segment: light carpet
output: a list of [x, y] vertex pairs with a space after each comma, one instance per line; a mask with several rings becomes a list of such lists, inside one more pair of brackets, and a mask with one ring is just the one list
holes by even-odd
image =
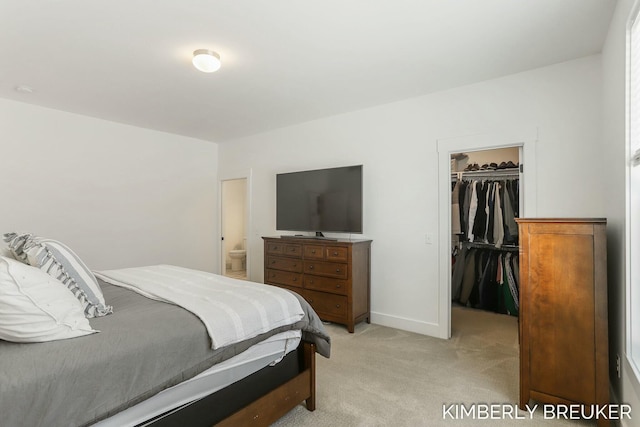
[[317, 409], [313, 412], [307, 411], [304, 405], [299, 405], [273, 425], [278, 427], [331, 426], [441, 426], [447, 427], [466, 426], [592, 426], [596, 422], [582, 420], [546, 419], [541, 408], [534, 412], [531, 419], [526, 411], [514, 412], [512, 418], [502, 408], [497, 419], [479, 419], [475, 417], [456, 415], [454, 411], [445, 412], [448, 406], [464, 404], [467, 409], [476, 404], [496, 404], [514, 408], [519, 398], [519, 371], [517, 319], [509, 316], [454, 306], [452, 313], [452, 339], [444, 340], [372, 324], [362, 323], [356, 326], [355, 333], [349, 334], [344, 326], [331, 324], [325, 325], [332, 339], [332, 354], [330, 359], [317, 356]]

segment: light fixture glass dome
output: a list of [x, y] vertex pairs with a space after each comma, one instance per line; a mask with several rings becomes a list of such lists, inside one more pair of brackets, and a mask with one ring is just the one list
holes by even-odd
[[216, 52], [206, 49], [198, 49], [193, 52], [193, 58], [192, 62], [196, 69], [203, 72], [209, 73], [217, 71], [221, 66], [220, 56]]

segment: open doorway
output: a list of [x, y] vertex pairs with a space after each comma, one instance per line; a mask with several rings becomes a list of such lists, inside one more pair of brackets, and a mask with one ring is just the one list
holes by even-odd
[[515, 330], [519, 311], [519, 243], [518, 228], [515, 219], [520, 217], [521, 200], [523, 195], [520, 191], [521, 167], [521, 147], [516, 146], [451, 154], [451, 299], [452, 307], [451, 321], [452, 335], [459, 336], [463, 325], [468, 324], [468, 320], [460, 320], [472, 316], [478, 319], [490, 319], [483, 315], [473, 315], [480, 311], [503, 314], [514, 318], [503, 320]]
[[514, 132], [508, 129], [493, 133], [478, 134], [442, 139], [437, 140], [438, 154], [438, 185], [439, 227], [438, 231], [439, 273], [438, 312], [437, 329], [433, 335], [443, 338], [451, 338], [452, 291], [451, 286], [452, 273], [451, 264], [452, 242], [451, 213], [452, 209], [451, 198], [452, 189], [451, 182], [451, 155], [457, 153], [466, 153], [499, 148], [520, 147], [520, 164], [524, 166], [524, 172], [520, 181], [520, 217], [535, 217], [537, 213], [536, 182], [536, 144], [538, 133], [537, 127]]
[[247, 193], [247, 178], [239, 178], [235, 179], [223, 180], [221, 187], [221, 267], [222, 275], [239, 279], [248, 280], [247, 255], [247, 220], [248, 216]]

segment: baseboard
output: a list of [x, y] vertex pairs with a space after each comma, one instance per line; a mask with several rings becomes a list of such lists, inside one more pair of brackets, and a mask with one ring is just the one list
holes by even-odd
[[430, 336], [441, 338], [447, 338], [442, 336], [442, 328], [440, 324], [427, 322], [396, 316], [381, 313], [371, 312], [371, 322], [379, 325]]

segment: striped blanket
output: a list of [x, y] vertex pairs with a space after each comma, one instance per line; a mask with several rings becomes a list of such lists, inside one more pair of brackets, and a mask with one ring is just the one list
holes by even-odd
[[178, 305], [191, 312], [201, 319], [210, 335], [213, 350], [246, 340], [279, 327], [296, 323], [303, 318], [304, 313], [298, 300], [292, 293], [276, 287], [247, 281], [238, 280], [206, 272], [168, 265], [151, 266], [94, 272], [96, 276], [108, 283], [130, 289], [149, 298]]

